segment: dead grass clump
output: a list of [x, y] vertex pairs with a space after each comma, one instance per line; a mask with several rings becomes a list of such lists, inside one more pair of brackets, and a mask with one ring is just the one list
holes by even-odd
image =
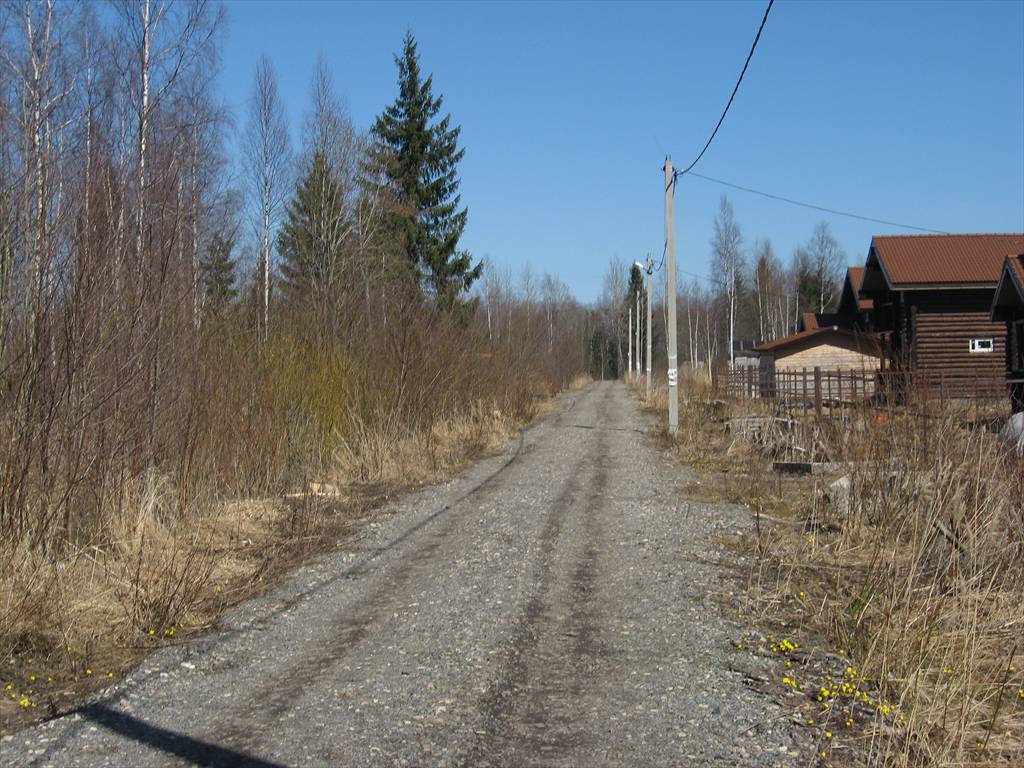
[[828, 450], [844, 463], [848, 486], [827, 504], [823, 494], [808, 494], [801, 512], [802, 528], [783, 527], [759, 541], [760, 561], [755, 586], [771, 620], [799, 620], [802, 632], [826, 637], [856, 660], [859, 689], [873, 689], [878, 703], [875, 724], [863, 736], [871, 765], [975, 765], [1024, 760], [1024, 547], [1020, 466], [1003, 455], [993, 433], [964, 427], [955, 413], [936, 417], [923, 430], [919, 419], [899, 413], [881, 419], [876, 411], [864, 410], [826, 436]]
[[430, 425], [416, 429], [405, 429], [394, 419], [382, 419], [375, 425], [355, 418], [348, 430], [349, 438], [339, 444], [334, 465], [337, 480], [342, 483], [367, 482], [409, 485], [434, 481], [470, 458], [495, 448], [509, 440], [520, 422], [510, 417], [495, 404], [477, 401], [466, 411], [450, 413], [439, 418]]

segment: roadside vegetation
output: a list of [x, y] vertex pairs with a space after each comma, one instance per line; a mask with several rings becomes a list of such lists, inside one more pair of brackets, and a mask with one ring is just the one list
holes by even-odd
[[[1024, 758], [1024, 478], [1018, 458], [1007, 455], [991, 425], [976, 419], [973, 409], [938, 408], [924, 401], [898, 407], [867, 407], [788, 421], [758, 403], [720, 400], [700, 376], [683, 381], [679, 436], [666, 444], [683, 461], [700, 470], [700, 478], [685, 491], [694, 497], [735, 502], [752, 510], [756, 533], [736, 545], [752, 556], [741, 619], [754, 630], [738, 647], [779, 658], [778, 677], [771, 690], [813, 734], [821, 765], [925, 766], [1016, 765]], [[780, 475], [772, 471], [773, 458], [791, 458], [794, 448], [836, 464], [824, 475]], [[665, 390], [659, 387], [646, 404], [664, 414]]]
[[0, 478], [0, 731], [60, 711], [86, 691], [110, 683], [151, 649], [210, 625], [224, 608], [265, 587], [273, 576], [316, 550], [335, 545], [361, 516], [397, 489], [449, 475], [465, 461], [506, 441], [549, 397], [584, 374], [594, 319], [555, 278], [526, 273], [520, 277], [489, 269], [458, 245], [468, 214], [458, 195], [459, 129], [444, 113], [410, 34], [398, 55], [398, 96], [366, 133], [351, 124], [322, 61], [312, 75], [308, 111], [294, 153], [271, 62], [261, 59], [238, 135], [242, 156], [231, 157], [232, 117], [214, 92], [222, 18], [215, 4], [142, 2], [119, 5], [29, 3], [0, 6]]

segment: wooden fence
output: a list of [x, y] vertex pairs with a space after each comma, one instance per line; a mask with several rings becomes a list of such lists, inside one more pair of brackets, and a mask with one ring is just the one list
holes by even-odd
[[751, 367], [716, 370], [713, 384], [721, 394], [744, 399], [758, 398], [773, 401], [786, 410], [835, 408], [867, 403], [883, 404], [935, 403], [941, 407], [954, 404], [980, 407], [984, 406], [1009, 407], [1009, 394], [1005, 379], [982, 375], [866, 370], [833, 370], [817, 368], [766, 370]]

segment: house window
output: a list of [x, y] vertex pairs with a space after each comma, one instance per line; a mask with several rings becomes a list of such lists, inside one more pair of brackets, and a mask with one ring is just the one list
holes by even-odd
[[994, 349], [993, 338], [975, 338], [970, 340], [969, 352], [974, 353], [991, 353]]

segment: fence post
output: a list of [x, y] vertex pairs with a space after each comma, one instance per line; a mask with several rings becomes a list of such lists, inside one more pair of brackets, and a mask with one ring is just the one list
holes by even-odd
[[814, 405], [817, 416], [820, 418], [822, 414], [822, 389], [821, 368], [815, 365], [814, 372]]
[[978, 380], [977, 372], [975, 370], [974, 375], [973, 400], [974, 398], [974, 419], [975, 425], [976, 427], [979, 419], [979, 403]]

